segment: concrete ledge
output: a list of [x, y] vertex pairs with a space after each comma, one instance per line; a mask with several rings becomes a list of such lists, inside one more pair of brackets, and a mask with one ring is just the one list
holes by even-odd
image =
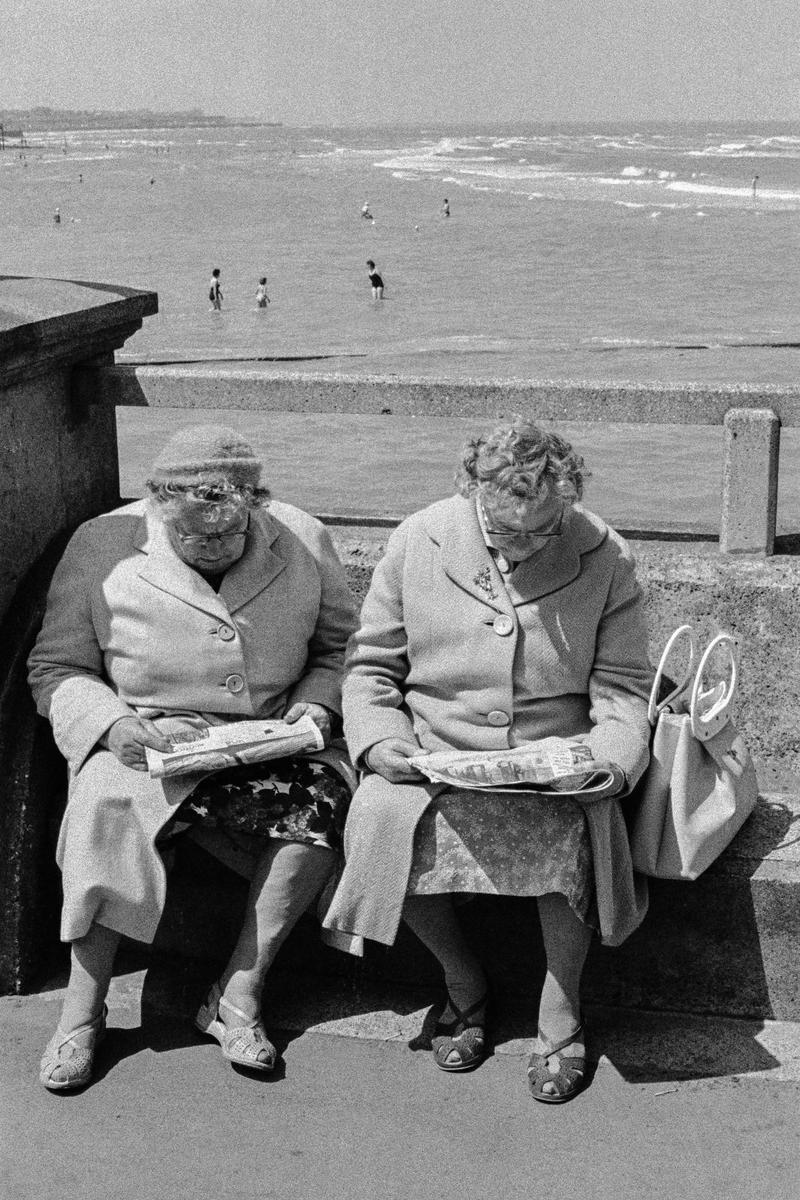
[[800, 391], [777, 387], [623, 384], [576, 381], [477, 379], [459, 382], [444, 378], [389, 377], [367, 372], [331, 371], [323, 365], [314, 370], [291, 370], [277, 364], [217, 361], [170, 366], [122, 365], [84, 370], [86, 386], [101, 390], [111, 404], [193, 409], [222, 408], [284, 412], [334, 412], [451, 417], [506, 417], [520, 410], [532, 411], [540, 419], [611, 423], [722, 424], [729, 408], [773, 409], [784, 426], [800, 425]]
[[0, 275], [0, 389], [23, 378], [28, 381], [51, 370], [55, 362], [60, 366], [86, 361], [119, 348], [141, 325], [144, 318], [159, 311], [156, 293], [117, 286], [78, 281]]

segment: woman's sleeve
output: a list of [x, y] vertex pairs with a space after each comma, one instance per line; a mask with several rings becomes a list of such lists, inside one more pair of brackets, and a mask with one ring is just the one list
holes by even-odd
[[97, 639], [91, 612], [91, 585], [95, 551], [91, 530], [84, 526], [75, 534], [54, 574], [48, 595], [43, 625], [28, 661], [30, 686], [39, 713], [50, 720], [57, 745], [73, 772], [77, 771], [99, 739], [117, 719], [135, 714], [105, 681], [102, 651]]
[[313, 538], [307, 543], [316, 560], [321, 584], [321, 596], [315, 629], [309, 645], [308, 657], [304, 674], [291, 691], [287, 700], [287, 708], [296, 702], [304, 701], [321, 704], [335, 713], [341, 713], [341, 692], [344, 655], [348, 639], [356, 625], [356, 607], [348, 586], [344, 570], [327, 530], [321, 523], [315, 522]]
[[605, 608], [597, 632], [594, 663], [589, 682], [590, 717], [594, 725], [587, 738], [596, 759], [615, 763], [624, 771], [628, 786], [632, 787], [644, 771], [649, 759], [650, 726], [647, 717], [648, 700], [654, 671], [649, 664], [647, 629], [642, 591], [636, 578], [634, 561], [627, 547], [621, 545], [619, 551]]
[[371, 746], [389, 737], [416, 741], [412, 722], [404, 703], [404, 685], [408, 673], [407, 640], [403, 608], [403, 580], [407, 533], [402, 527], [389, 538], [385, 555], [375, 568], [370, 588], [363, 606], [360, 627], [350, 640], [343, 691], [344, 728], [351, 759], [357, 765]]

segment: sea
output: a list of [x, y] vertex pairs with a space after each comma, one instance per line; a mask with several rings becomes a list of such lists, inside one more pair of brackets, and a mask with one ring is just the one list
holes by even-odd
[[[564, 380], [794, 386], [800, 361], [800, 127], [783, 124], [629, 124], [597, 125], [514, 124], [340, 129], [274, 126], [32, 133], [27, 147], [0, 152], [0, 269], [4, 273], [102, 281], [158, 291], [159, 310], [117, 355], [125, 362], [268, 361], [293, 369], [369, 372], [414, 378]], [[449, 491], [459, 444], [483, 422], [294, 417], [246, 415], [237, 422], [271, 458], [277, 493], [317, 511], [342, 509], [342, 464], [347, 464], [348, 508], [401, 514]], [[717, 427], [566, 427], [593, 469], [590, 502], [612, 520], [715, 526], [719, 505], [721, 432]], [[120, 413], [121, 466], [125, 489], [136, 493], [155, 437], [196, 414]], [[783, 433], [778, 526], [785, 532], [800, 530], [800, 448], [789, 429]], [[207, 291], [212, 267], [221, 269], [223, 311], [211, 312]], [[373, 301], [366, 261], [372, 258], [385, 283], [384, 299]], [[268, 309], [254, 304], [258, 279], [267, 275]]]

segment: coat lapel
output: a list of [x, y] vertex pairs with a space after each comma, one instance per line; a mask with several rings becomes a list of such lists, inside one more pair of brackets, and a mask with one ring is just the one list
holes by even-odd
[[560, 536], [549, 540], [544, 547], [530, 558], [521, 562], [506, 582], [510, 597], [515, 606], [531, 602], [564, 588], [579, 576], [581, 568], [581, 555], [594, 548], [602, 542], [606, 536], [605, 527], [595, 518], [597, 524], [588, 522], [580, 510], [569, 507], [565, 512], [563, 530]]
[[156, 517], [146, 514], [143, 520], [143, 530], [136, 547], [144, 552], [145, 557], [139, 570], [139, 576], [160, 590], [174, 596], [195, 608], [223, 619], [229, 615], [220, 598], [199, 574], [187, 566], [175, 553], [170, 545], [162, 524]]
[[430, 513], [427, 529], [430, 536], [440, 546], [444, 571], [457, 585], [484, 604], [496, 611], [512, 614], [513, 608], [501, 576], [490, 554], [481, 530], [474, 501], [460, 497], [455, 497]]
[[485, 543], [474, 500], [456, 497], [432, 508], [428, 521], [428, 533], [441, 549], [443, 567], [447, 575], [463, 589], [488, 606], [498, 611], [512, 613], [515, 606], [531, 602], [564, 588], [580, 574], [581, 555], [599, 546], [607, 535], [607, 528], [601, 520], [577, 507], [566, 510], [562, 535], [549, 541], [541, 551], [521, 563], [512, 574], [504, 579], [500, 574]]
[[157, 588], [200, 610], [225, 620], [266, 587], [286, 566], [285, 560], [270, 548], [279, 538], [279, 527], [267, 515], [253, 514], [245, 554], [226, 572], [219, 594], [195, 571], [189, 567], [174, 553], [160, 520], [145, 513], [136, 546], [146, 555], [138, 574]]
[[286, 561], [280, 552], [280, 537], [281, 527], [264, 510], [251, 513], [250, 529], [245, 552], [241, 559], [230, 568], [223, 579], [220, 592], [231, 613], [244, 606], [256, 595], [267, 587], [286, 568]]

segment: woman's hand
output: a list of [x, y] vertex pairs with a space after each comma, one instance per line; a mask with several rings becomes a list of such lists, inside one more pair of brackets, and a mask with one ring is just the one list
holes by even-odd
[[125, 766], [133, 770], [143, 772], [148, 771], [144, 747], [147, 746], [165, 753], [172, 749], [172, 743], [161, 734], [153, 721], [135, 716], [119, 718], [98, 741], [106, 748]]
[[365, 754], [365, 762], [371, 770], [393, 783], [409, 782], [420, 777], [420, 771], [408, 762], [408, 758], [425, 753], [415, 741], [399, 738], [389, 738], [374, 744]]
[[330, 713], [323, 705], [311, 702], [299, 702], [292, 705], [283, 718], [289, 724], [294, 723], [304, 715], [308, 715], [320, 731], [323, 739], [323, 745], [328, 745], [331, 735], [331, 724]]

